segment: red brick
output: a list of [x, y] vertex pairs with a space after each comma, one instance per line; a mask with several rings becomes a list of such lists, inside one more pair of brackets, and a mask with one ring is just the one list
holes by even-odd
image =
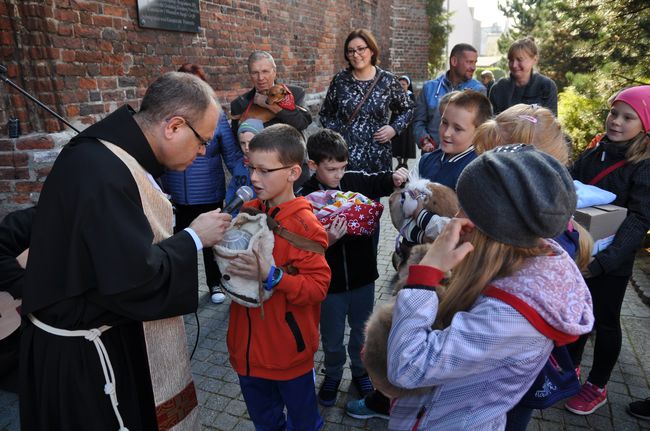
[[24, 179], [29, 179], [29, 170], [26, 168], [0, 168], [0, 180]]
[[16, 144], [16, 148], [19, 150], [48, 149], [52, 149], [54, 147], [54, 143], [51, 137], [48, 135], [39, 134], [41, 135], [31, 135], [19, 138]]
[[75, 61], [76, 52], [77, 51], [64, 49], [65, 50], [61, 50], [61, 60], [64, 62], [70, 62], [70, 63]]
[[31, 198], [29, 194], [23, 194], [14, 194], [11, 200], [15, 203], [20, 204], [27, 204], [31, 203]]
[[12, 33], [7, 31], [4, 31], [0, 32], [0, 43], [4, 45], [12, 45], [14, 41]]
[[68, 24], [63, 23], [59, 24], [57, 30], [57, 34], [61, 36], [72, 36], [73, 32], [73, 28], [72, 24]]
[[60, 63], [55, 66], [56, 74], [64, 76], [70, 75], [75, 76], [80, 76], [84, 74], [83, 69], [77, 65], [66, 63]]
[[98, 38], [102, 35], [100, 29], [89, 26], [81, 25], [75, 25], [75, 33], [76, 37], [81, 38]]
[[126, 11], [124, 7], [115, 7], [107, 5], [103, 7], [103, 11], [105, 15], [122, 17], [126, 17]]
[[[99, 5], [95, 2], [76, 0], [75, 3], [76, 7], [79, 11], [83, 11], [95, 13], [99, 13], [100, 11]], [[88, 14], [79, 14], [82, 15], [90, 15]]]
[[0, 153], [0, 166], [7, 167], [23, 167], [28, 165], [29, 158], [28, 154], [24, 153], [13, 152], [11, 153]]
[[11, 151], [14, 149], [14, 145], [15, 141], [14, 139], [0, 139], [0, 151]]
[[79, 114], [79, 106], [77, 105], [67, 105], [66, 108], [66, 114], [68, 118], [73, 118], [78, 116]]
[[115, 89], [117, 88], [117, 79], [115, 78], [98, 78], [97, 80], [97, 84], [98, 88], [102, 90]]
[[12, 191], [12, 187], [13, 181], [9, 181], [5, 180], [6, 181], [0, 181], [0, 193], [7, 193]]
[[15, 191], [18, 193], [23, 193], [40, 192], [42, 188], [43, 184], [42, 182], [28, 181], [19, 181], [15, 183]]
[[56, 8], [54, 14], [56, 19], [66, 22], [75, 22], [79, 19], [77, 13], [71, 10], [67, 9], [60, 8]]
[[77, 49], [81, 48], [82, 44], [82, 38], [72, 37], [52, 36], [52, 40], [54, 45], [60, 48]]
[[103, 61], [108, 64], [117, 65], [121, 66], [124, 62], [124, 55], [120, 54], [107, 54], [105, 53], [103, 57]]
[[60, 57], [61, 50], [59, 48], [49, 47], [47, 49], [48, 54], [48, 58], [53, 59], [59, 59]]
[[79, 88], [84, 89], [96, 89], [97, 87], [97, 83], [95, 79], [83, 77], [79, 79]]
[[103, 101], [116, 101], [121, 102], [125, 100], [125, 93], [122, 89], [118, 91], [112, 91], [104, 92], [102, 93], [102, 97]]
[[59, 120], [50, 117], [45, 120], [45, 131], [49, 133], [52, 133], [60, 131], [66, 129], [67, 126], [63, 126], [63, 124], [59, 122]]
[[49, 174], [51, 170], [51, 166], [45, 166], [47, 167], [38, 168], [36, 171], [36, 176], [38, 180], [42, 180], [46, 178]]
[[104, 52], [110, 51], [113, 49], [113, 45], [112, 42], [103, 40], [100, 40], [99, 43], [99, 49]]
[[113, 23], [113, 19], [109, 16], [105, 16], [95, 15], [97, 16], [93, 16], [93, 23], [95, 26], [102, 27], [111, 27]]

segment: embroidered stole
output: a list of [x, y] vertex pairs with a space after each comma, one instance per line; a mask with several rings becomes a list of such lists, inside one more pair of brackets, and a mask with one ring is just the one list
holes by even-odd
[[[160, 430], [182, 431], [199, 429], [198, 404], [190, 367], [189, 355], [187, 349], [185, 328], [182, 316], [177, 316], [172, 318], [143, 322], [143, 329], [153, 390], [157, 421]], [[137, 184], [144, 212], [154, 234], [154, 244], [171, 236], [173, 232], [173, 214], [172, 205], [163, 193], [153, 184], [147, 171], [129, 154], [121, 148], [109, 142], [100, 141], [119, 158], [128, 168]]]

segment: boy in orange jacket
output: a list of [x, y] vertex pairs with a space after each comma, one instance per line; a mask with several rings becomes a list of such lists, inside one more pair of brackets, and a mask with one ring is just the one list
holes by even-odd
[[[275, 291], [264, 304], [264, 318], [260, 308], [248, 308], [231, 302], [227, 342], [232, 366], [239, 376], [240, 385], [249, 414], [257, 429], [281, 430], [286, 428], [309, 431], [320, 429], [324, 425], [317, 406], [314, 379], [314, 356], [319, 344], [320, 303], [325, 299], [332, 274], [323, 253], [328, 244], [326, 232], [313, 213], [311, 205], [304, 197], [294, 197], [293, 184], [300, 176], [305, 153], [304, 138], [296, 129], [288, 125], [278, 124], [265, 129], [252, 139], [249, 149], [249, 168], [251, 183], [258, 198], [244, 205], [264, 211], [285, 229], [322, 246], [323, 254], [305, 250], [276, 233], [273, 253], [274, 267], [261, 255], [258, 269], [257, 258], [251, 254], [242, 254], [230, 262], [229, 273], [252, 279], [264, 278], [264, 289]], [[287, 412], [286, 420], [283, 410], [286, 406]]]

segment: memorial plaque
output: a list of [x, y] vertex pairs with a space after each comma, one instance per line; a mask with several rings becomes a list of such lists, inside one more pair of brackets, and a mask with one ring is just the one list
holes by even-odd
[[138, 12], [139, 27], [198, 33], [200, 24], [199, 0], [137, 0]]

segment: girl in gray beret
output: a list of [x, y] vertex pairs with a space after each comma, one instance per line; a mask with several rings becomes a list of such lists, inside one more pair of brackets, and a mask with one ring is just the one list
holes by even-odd
[[[504, 430], [506, 423], [506, 414], [528, 389], [546, 362], [554, 344], [566, 344], [591, 330], [593, 323], [591, 296], [573, 260], [552, 238], [564, 230], [575, 208], [576, 198], [568, 170], [553, 158], [528, 146], [517, 145], [497, 148], [482, 155], [468, 165], [459, 178], [457, 189], [464, 218], [453, 219], [435, 241], [419, 264], [410, 266], [407, 285], [397, 293], [388, 342], [388, 381], [400, 389], [418, 389], [396, 400], [391, 411], [389, 430]], [[440, 286], [444, 273], [453, 269], [447, 286]], [[391, 388], [377, 388], [390, 392]]]

